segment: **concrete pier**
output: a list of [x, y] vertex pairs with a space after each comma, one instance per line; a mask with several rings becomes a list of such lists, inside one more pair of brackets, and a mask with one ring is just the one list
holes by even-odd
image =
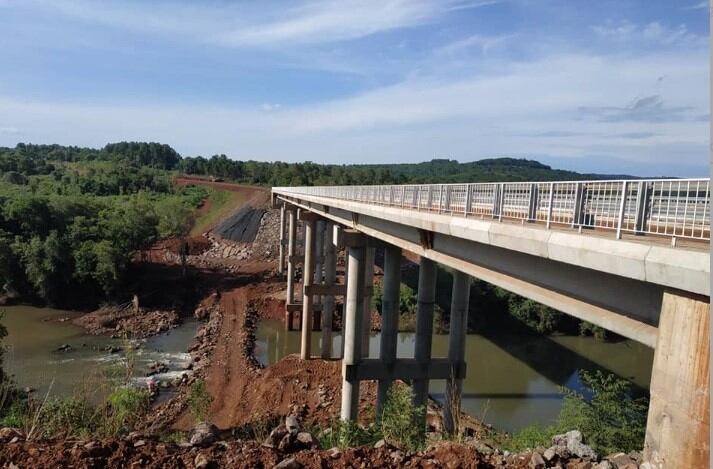
[[[421, 256], [419, 272], [418, 290], [417, 294], [418, 298], [417, 308], [415, 350], [414, 357], [417, 363], [423, 369], [427, 369], [431, 358], [433, 323], [433, 316], [435, 299], [436, 279], [436, 264], [431, 260]], [[426, 405], [429, 381], [427, 376], [422, 376], [413, 380], [413, 402], [415, 406]]]
[[361, 351], [362, 353], [362, 357], [369, 357], [369, 344], [371, 329], [371, 309], [373, 285], [373, 280], [375, 253], [375, 247], [367, 247], [365, 264], [366, 266], [364, 282], [364, 308], [363, 312], [364, 316], [363, 320], [362, 341]]
[[[292, 207], [287, 209], [288, 223], [288, 248], [287, 271], [287, 276], [286, 305], [293, 304], [295, 296], [294, 293], [295, 288], [294, 286], [295, 276], [296, 238], [297, 228], [296, 209]], [[287, 330], [293, 330], [293, 312], [286, 308], [286, 326]]]
[[[332, 348], [332, 330], [335, 301], [335, 294], [324, 296], [321, 321], [322, 336], [321, 349], [321, 358], [326, 359], [331, 358]], [[336, 277], [336, 262], [334, 238], [334, 224], [327, 221], [324, 233], [325, 248], [324, 269], [324, 282], [325, 286], [330, 287], [335, 285]]]
[[671, 290], [664, 293], [650, 387], [650, 400], [643, 458], [654, 468], [688, 467], [708, 467], [710, 454], [710, 332], [709, 328], [710, 314], [709, 297], [698, 296], [676, 290]]
[[309, 359], [311, 355], [311, 338], [313, 309], [313, 296], [309, 291], [309, 287], [312, 285], [314, 272], [314, 257], [315, 231], [316, 215], [309, 213], [300, 213], [305, 228], [304, 247], [303, 282], [303, 298], [301, 324], [301, 348], [300, 357], [304, 360]]
[[[400, 312], [399, 303], [401, 276], [401, 249], [394, 246], [387, 246], [384, 250], [384, 271], [381, 319], [381, 334], [379, 358], [390, 371], [396, 361], [399, 316]], [[392, 380], [388, 377], [377, 382], [376, 419], [380, 420], [383, 409]]]
[[282, 203], [280, 207], [280, 228], [278, 256], [278, 272], [281, 276], [284, 272], [285, 268], [285, 238], [286, 204]]
[[446, 382], [446, 403], [444, 407], [444, 426], [447, 433], [452, 433], [457, 430], [456, 425], [458, 415], [453, 416], [453, 410], [460, 411], [463, 379], [457, 376], [457, 367], [465, 364], [465, 349], [470, 292], [470, 277], [465, 273], [454, 270], [451, 302], [448, 353], [448, 358], [453, 366], [452, 377]]
[[344, 334], [345, 339], [344, 356], [342, 363], [342, 374], [343, 380], [342, 387], [341, 420], [356, 420], [358, 415], [359, 395], [359, 380], [355, 373], [350, 373], [349, 365], [358, 365], [362, 358], [361, 347], [362, 324], [364, 303], [364, 286], [366, 251], [365, 247], [352, 245], [348, 249], [349, 277], [347, 284], [347, 291], [345, 307]]

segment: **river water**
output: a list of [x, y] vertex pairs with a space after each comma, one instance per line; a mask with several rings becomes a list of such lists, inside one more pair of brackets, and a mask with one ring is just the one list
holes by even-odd
[[[562, 386], [586, 392], [577, 376], [577, 369], [610, 371], [631, 380], [639, 391], [646, 392], [650, 379], [653, 350], [633, 341], [599, 342], [590, 337], [561, 336], [549, 337], [526, 337], [501, 333], [485, 336], [468, 334], [466, 348], [467, 373], [462, 404], [465, 411], [502, 430], [513, 431], [532, 423], [548, 424], [558, 415], [562, 401], [560, 390]], [[55, 396], [70, 396], [82, 391], [90, 395], [105, 384], [111, 371], [120, 368], [126, 357], [124, 352], [112, 353], [105, 350], [108, 345], [126, 347], [122, 340], [89, 335], [69, 322], [46, 321], [50, 318], [74, 317], [78, 313], [25, 306], [3, 307], [5, 315], [1, 322], [8, 328], [9, 335], [3, 340], [6, 347], [5, 367], [21, 387], [30, 386], [44, 394], [52, 385], [51, 394]], [[182, 368], [190, 356], [185, 352], [197, 330], [198, 322], [191, 320], [177, 328], [141, 342], [136, 352], [134, 375], [139, 382], [150, 363], [157, 361], [167, 362], [170, 371], [155, 377], [160, 380], [169, 380], [183, 372]], [[264, 365], [272, 364], [287, 354], [299, 352], [300, 332], [296, 331], [286, 332], [281, 321], [261, 320], [258, 325], [256, 355]], [[398, 357], [413, 357], [414, 333], [399, 333]], [[447, 356], [448, 335], [433, 335], [433, 357]], [[431, 381], [430, 394], [442, 401], [445, 381]], [[370, 357], [378, 357], [379, 335], [373, 334], [370, 341]], [[341, 335], [334, 334], [333, 350], [341, 349]], [[68, 344], [74, 349], [70, 352], [54, 352], [62, 344]], [[313, 335], [313, 350], [319, 350], [319, 332]]]
[[[46, 308], [38, 308], [27, 306], [12, 306], [2, 308], [4, 315], [1, 321], [8, 330], [8, 336], [2, 341], [6, 349], [4, 366], [20, 387], [33, 387], [43, 396], [49, 389], [52, 396], [69, 396], [81, 393], [91, 396], [106, 387], [107, 379], [125, 373], [127, 343], [120, 339], [89, 335], [81, 328], [68, 322], [56, 322], [57, 318], [75, 318], [79, 313]], [[165, 333], [140, 341], [133, 342], [134, 380], [141, 382], [150, 364], [157, 361], [167, 363], [170, 371], [154, 376], [158, 380], [169, 380], [179, 376], [190, 357], [186, 351], [197, 330], [198, 321], [188, 320], [178, 327]], [[57, 348], [65, 344], [71, 345], [72, 352], [56, 352]], [[123, 349], [117, 353], [111, 353], [105, 349], [112, 345]]]
[[[591, 337], [563, 336], [547, 337], [514, 335], [499, 333], [487, 336], [467, 335], [466, 343], [467, 377], [465, 381], [462, 402], [463, 410], [501, 430], [514, 431], [533, 423], [548, 424], [556, 418], [562, 406], [561, 386], [587, 393], [578, 376], [577, 369], [608, 371], [631, 380], [636, 390], [644, 394], [649, 386], [654, 350], [632, 341], [600, 342]], [[300, 331], [285, 331], [281, 321], [260, 321], [258, 328], [257, 356], [263, 364], [271, 364], [288, 354], [299, 352]], [[398, 357], [413, 357], [415, 335], [411, 333], [399, 333]], [[448, 335], [434, 335], [432, 357], [447, 357]], [[430, 394], [442, 402], [446, 381], [431, 381]], [[379, 357], [379, 334], [373, 334], [370, 341], [370, 357]], [[319, 333], [313, 333], [312, 350], [319, 351]], [[334, 351], [341, 349], [341, 335], [335, 335], [333, 342]]]

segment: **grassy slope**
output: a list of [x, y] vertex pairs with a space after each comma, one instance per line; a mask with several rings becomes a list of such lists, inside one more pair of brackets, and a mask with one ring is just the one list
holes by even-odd
[[246, 200], [246, 194], [238, 192], [210, 189], [210, 193], [203, 206], [199, 211], [189, 235], [194, 236], [200, 235], [211, 229], [232, 211], [243, 204]]

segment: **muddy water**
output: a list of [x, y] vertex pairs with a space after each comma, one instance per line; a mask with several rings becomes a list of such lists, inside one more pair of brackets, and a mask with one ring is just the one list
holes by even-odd
[[[490, 336], [468, 335], [466, 346], [467, 378], [465, 382], [462, 406], [465, 411], [502, 430], [513, 431], [533, 423], [548, 424], [557, 416], [562, 404], [560, 390], [562, 386], [586, 393], [576, 374], [578, 369], [609, 371], [631, 380], [641, 393], [648, 389], [654, 350], [629, 340], [613, 343], [599, 342], [589, 337], [526, 337], [503, 334], [494, 334]], [[258, 357], [263, 364], [273, 363], [287, 354], [299, 352], [299, 331], [286, 332], [280, 321], [261, 321], [258, 328]], [[414, 333], [399, 333], [398, 357], [413, 357]], [[447, 357], [448, 335], [433, 335], [433, 357]], [[442, 401], [446, 381], [431, 381], [430, 392], [433, 397]], [[379, 335], [373, 334], [370, 341], [370, 357], [378, 357]], [[319, 351], [319, 333], [313, 333], [313, 350]], [[334, 350], [341, 348], [341, 335], [333, 339]]]
[[[47, 321], [51, 319], [76, 317], [77, 313], [46, 308], [38, 308], [26, 306], [3, 307], [4, 316], [1, 320], [8, 330], [8, 335], [3, 342], [7, 350], [5, 356], [5, 369], [12, 375], [19, 386], [36, 388], [43, 395], [51, 388], [51, 396], [67, 396], [85, 393], [90, 396], [106, 388], [107, 382], [124, 370], [127, 357], [125, 352], [111, 353], [105, 350], [109, 346], [128, 348], [123, 340], [85, 334], [83, 329], [66, 322]], [[188, 321], [177, 328], [142, 341], [133, 342], [135, 349], [132, 360], [135, 379], [141, 381], [149, 365], [156, 361], [167, 363], [170, 369], [167, 373], [155, 376], [157, 380], [168, 380], [180, 375], [183, 366], [191, 358], [185, 352], [198, 327], [197, 321]], [[56, 352], [57, 348], [65, 344], [71, 345], [72, 350], [68, 352]]]

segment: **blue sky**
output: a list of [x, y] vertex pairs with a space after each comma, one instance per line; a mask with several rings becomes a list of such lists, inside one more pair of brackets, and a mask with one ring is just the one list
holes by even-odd
[[465, 161], [501, 156], [534, 158], [562, 169], [643, 175], [706, 176], [709, 168], [709, 9], [697, 0], [606, 1], [546, 0], [401, 0], [234, 1], [136, 1], [0, 0], [0, 145], [13, 146], [18, 142], [57, 143], [99, 147], [110, 141], [131, 140], [167, 142], [184, 155], [224, 153], [238, 159], [330, 162], [414, 162], [446, 157]]

